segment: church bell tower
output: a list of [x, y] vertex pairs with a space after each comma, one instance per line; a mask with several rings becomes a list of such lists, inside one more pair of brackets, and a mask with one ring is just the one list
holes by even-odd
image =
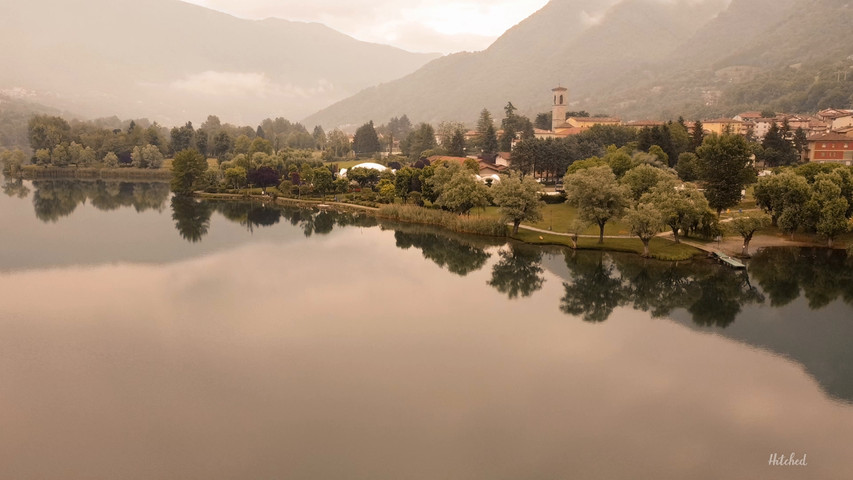
[[553, 95], [552, 120], [552, 131], [555, 131], [558, 126], [562, 125], [566, 121], [567, 101], [567, 89], [563, 87], [559, 86], [552, 89]]

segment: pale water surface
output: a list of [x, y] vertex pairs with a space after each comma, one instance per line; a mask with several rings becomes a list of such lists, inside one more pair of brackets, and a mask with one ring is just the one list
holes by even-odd
[[[703, 262], [675, 265], [641, 261], [635, 256], [534, 249], [403, 225], [379, 225], [372, 218], [250, 205], [172, 201], [164, 184], [44, 182], [7, 183], [0, 198], [0, 479], [660, 479], [849, 478], [853, 473], [853, 285], [850, 262], [841, 253], [773, 249], [754, 258], [748, 276]], [[807, 455], [807, 467], [768, 467], [771, 453]]]

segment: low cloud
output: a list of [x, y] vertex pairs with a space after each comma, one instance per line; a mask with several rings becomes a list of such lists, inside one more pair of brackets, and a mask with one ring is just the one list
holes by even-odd
[[369, 2], [333, 0], [316, 0], [309, 2], [292, 0], [183, 0], [188, 2], [219, 10], [242, 18], [259, 19], [274, 17], [297, 21], [318, 22], [363, 41], [388, 44], [411, 51], [451, 53], [464, 50], [473, 51], [484, 49], [507, 29], [524, 19], [546, 4], [547, 0], [416, 0], [402, 3], [395, 0], [376, 0]]
[[282, 84], [272, 81], [265, 73], [257, 72], [235, 72], [205, 71], [186, 76], [169, 84], [170, 88], [194, 94], [211, 96], [252, 97], [262, 98], [269, 97], [304, 98], [326, 94], [334, 91], [334, 85], [325, 79], [318, 80], [315, 84], [307, 86], [300, 86], [289, 83]]

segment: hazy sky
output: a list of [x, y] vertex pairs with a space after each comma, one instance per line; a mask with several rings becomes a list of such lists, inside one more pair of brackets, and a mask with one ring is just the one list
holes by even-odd
[[392, 0], [183, 0], [188, 2], [219, 10], [242, 18], [257, 19], [275, 17], [291, 20], [318, 22], [361, 40], [392, 45], [411, 51], [448, 53], [466, 50], [473, 51], [484, 49], [506, 30], [519, 22], [546, 4], [548, 0], [418, 0], [404, 2]]

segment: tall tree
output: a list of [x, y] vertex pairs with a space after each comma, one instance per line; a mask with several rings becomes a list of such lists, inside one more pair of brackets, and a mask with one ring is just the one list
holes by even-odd
[[704, 140], [704, 126], [700, 120], [696, 120], [693, 125], [692, 129], [691, 138], [691, 151], [695, 153], [696, 149], [697, 149], [703, 144]]
[[649, 245], [650, 241], [657, 233], [661, 231], [663, 224], [660, 211], [653, 205], [649, 203], [640, 203], [627, 211], [624, 220], [633, 235], [637, 236], [642, 242], [644, 249], [642, 257], [650, 257]]
[[427, 123], [420, 123], [414, 130], [409, 133], [401, 143], [401, 150], [403, 154], [408, 156], [414, 161], [418, 160], [423, 152], [437, 147], [437, 143], [435, 139], [435, 132], [432, 126]]
[[173, 127], [170, 132], [171, 140], [171, 152], [176, 153], [191, 148], [193, 144], [195, 133], [191, 122], [187, 122], [183, 127]]
[[334, 178], [328, 167], [321, 166], [314, 169], [312, 182], [315, 190], [322, 194], [323, 199], [325, 199], [325, 194], [332, 189]]
[[697, 154], [699, 163], [700, 177], [705, 187], [705, 194], [708, 199], [710, 207], [717, 211], [718, 217], [722, 210], [737, 205], [741, 200], [744, 187], [755, 180], [756, 176], [755, 171], [751, 164], [749, 145], [742, 136], [731, 134], [717, 135], [713, 134], [705, 138], [702, 146], [697, 149]]
[[320, 150], [324, 150], [326, 146], [327, 138], [325, 133], [323, 129], [320, 125], [314, 127], [312, 135], [313, 139], [314, 139], [315, 149]]
[[567, 201], [578, 210], [578, 215], [584, 220], [598, 225], [600, 230], [599, 244], [603, 243], [604, 229], [607, 222], [622, 215], [629, 202], [630, 194], [627, 188], [618, 183], [615, 176], [609, 166], [598, 166], [580, 170], [565, 177], [564, 181], [567, 195]]
[[766, 226], [770, 223], [770, 217], [762, 213], [753, 213], [749, 214], [736, 216], [729, 224], [729, 227], [736, 233], [742, 236], [743, 240], [742, 252], [742, 256], [749, 257], [749, 244], [755, 232]]
[[454, 131], [450, 139], [449, 145], [446, 148], [448, 155], [461, 157], [465, 155], [465, 143], [464, 130], [460, 128]]
[[513, 235], [517, 234], [520, 223], [524, 221], [535, 221], [542, 218], [542, 209], [544, 205], [540, 197], [542, 186], [531, 177], [523, 177], [520, 173], [514, 172], [507, 176], [503, 176], [500, 182], [495, 183], [492, 187], [493, 201], [499, 208], [503, 220], [513, 223]]
[[186, 149], [175, 154], [172, 164], [173, 177], [171, 181], [171, 189], [178, 195], [190, 195], [193, 191], [207, 169], [207, 162], [203, 155], [193, 149]]
[[381, 146], [372, 120], [358, 128], [353, 139], [353, 149], [357, 155], [371, 155], [381, 150]]
[[709, 211], [708, 202], [702, 193], [692, 184], [688, 184], [680, 189], [676, 189], [674, 184], [662, 183], [652, 188], [647, 194], [642, 196], [641, 202], [653, 205], [660, 213], [662, 222], [670, 228], [673, 233], [674, 242], [679, 243], [679, 231], [687, 231], [694, 225], [698, 224], [705, 213]]
[[799, 160], [799, 155], [791, 141], [787, 137], [786, 132], [778, 127], [775, 121], [774, 121], [762, 141], [760, 150], [757, 156], [759, 160], [772, 167], [784, 165], [790, 165], [795, 163]]
[[477, 124], [477, 144], [480, 150], [484, 154], [493, 154], [497, 152], [498, 144], [494, 122], [490, 113], [485, 107], [481, 112]]

